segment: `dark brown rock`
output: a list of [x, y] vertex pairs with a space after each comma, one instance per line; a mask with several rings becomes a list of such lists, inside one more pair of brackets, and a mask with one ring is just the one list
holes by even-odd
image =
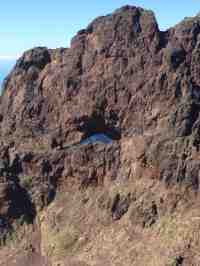
[[[69, 259], [73, 266], [80, 263], [90, 265], [155, 265], [155, 261], [150, 264], [149, 258], [159, 254], [159, 259], [169, 258], [169, 254], [160, 256], [167, 251], [174, 252], [169, 246], [189, 252], [188, 261], [198, 261], [184, 241], [168, 243], [170, 237], [166, 233], [165, 222], [173, 233], [177, 222], [181, 228], [180, 215], [187, 218], [190, 214], [191, 206], [198, 212], [197, 200], [199, 191], [200, 109], [200, 52], [200, 16], [187, 19], [166, 31], [160, 31], [153, 13], [138, 7], [125, 6], [106, 16], [99, 17], [82, 30], [72, 39], [70, 48], [48, 49], [44, 47], [38, 47], [24, 53], [4, 83], [0, 109], [0, 233], [5, 244], [9, 234], [16, 231], [16, 224], [23, 219], [23, 224], [34, 226], [40, 221], [36, 231], [41, 237], [36, 248], [32, 238], [27, 241], [35, 248], [29, 252], [34, 265], [45, 263], [48, 256], [54, 266]], [[144, 253], [142, 247], [139, 252], [132, 242], [137, 241], [136, 226], [141, 234], [138, 238], [145, 247], [150, 239], [157, 239], [160, 245], [151, 246], [155, 253]], [[123, 248], [118, 230], [122, 230], [120, 236], [127, 235], [123, 225], [127, 223], [129, 232], [124, 249], [126, 260], [122, 259], [117, 247]], [[98, 141], [83, 143], [94, 134], [103, 134], [111, 139], [109, 143]], [[108, 239], [107, 229], [112, 234], [114, 246]], [[27, 262], [27, 256], [18, 259], [22, 265]], [[108, 246], [108, 251], [98, 248], [102, 243]], [[42, 255], [34, 251], [41, 245]], [[102, 231], [101, 237], [97, 240], [95, 235]], [[194, 242], [193, 235], [185, 238]], [[164, 248], [162, 238], [169, 244]], [[156, 225], [165, 228], [158, 232]], [[49, 219], [56, 226], [50, 227]], [[146, 236], [146, 230], [153, 234]], [[116, 250], [117, 256], [110, 250]], [[91, 250], [91, 257], [86, 251]], [[166, 260], [161, 265], [168, 265]], [[194, 245], [200, 246], [197, 240]], [[145, 254], [149, 255], [145, 261]], [[192, 229], [193, 223], [189, 222]]]

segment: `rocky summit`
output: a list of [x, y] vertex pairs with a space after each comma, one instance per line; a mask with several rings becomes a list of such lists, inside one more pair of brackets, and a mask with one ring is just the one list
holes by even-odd
[[200, 265], [200, 199], [199, 192], [200, 170], [200, 16], [188, 18], [166, 31], [160, 31], [153, 12], [132, 6], [124, 6], [112, 14], [96, 18], [86, 29], [79, 31], [71, 42], [70, 48], [48, 49], [44, 47], [38, 47], [24, 53], [4, 82], [0, 105], [0, 266], [157, 266]]

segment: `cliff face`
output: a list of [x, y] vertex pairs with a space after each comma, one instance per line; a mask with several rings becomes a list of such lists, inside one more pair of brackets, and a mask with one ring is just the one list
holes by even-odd
[[[116, 10], [113, 14], [95, 19], [86, 29], [82, 30], [72, 39], [70, 48], [63, 48], [54, 50], [41, 47], [25, 52], [5, 81], [0, 106], [0, 136], [1, 140], [0, 155], [0, 238], [1, 242], [0, 259], [1, 265], [59, 266], [94, 265], [199, 265], [200, 256], [198, 251], [200, 247], [199, 230], [199, 196], [200, 94], [200, 17], [188, 18], [166, 32], [160, 31], [153, 13], [141, 8], [126, 6]], [[109, 142], [101, 141], [90, 142], [91, 137], [98, 135], [109, 138]]]

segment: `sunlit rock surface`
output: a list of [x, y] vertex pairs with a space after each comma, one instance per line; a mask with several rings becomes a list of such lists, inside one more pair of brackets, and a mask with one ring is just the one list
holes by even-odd
[[0, 265], [19, 266], [23, 265], [38, 266], [83, 266], [182, 265], [199, 265], [200, 239], [199, 235], [200, 221], [199, 195], [200, 141], [200, 20], [198, 16], [184, 20], [166, 32], [160, 31], [153, 12], [136, 7], [126, 6], [117, 10], [112, 14], [95, 19], [86, 29], [80, 30], [72, 40], [70, 48], [50, 49], [38, 47], [24, 53], [4, 83], [0, 107], [0, 238], [1, 242], [0, 257]]

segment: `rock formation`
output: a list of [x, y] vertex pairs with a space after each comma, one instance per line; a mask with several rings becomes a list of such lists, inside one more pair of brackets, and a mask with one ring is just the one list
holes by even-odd
[[[0, 239], [1, 243], [0, 256], [0, 265], [19, 266], [100, 266], [159, 265], [163, 266], [184, 265], [200, 265], [200, 212], [199, 208], [200, 128], [200, 17], [187, 18], [168, 31], [160, 31], [153, 13], [138, 7], [124, 6], [112, 14], [95, 19], [86, 29], [80, 30], [71, 42], [70, 48], [50, 49], [38, 47], [24, 53], [4, 83], [0, 106]], [[109, 138], [108, 143], [84, 141], [92, 138], [97, 134]]]

